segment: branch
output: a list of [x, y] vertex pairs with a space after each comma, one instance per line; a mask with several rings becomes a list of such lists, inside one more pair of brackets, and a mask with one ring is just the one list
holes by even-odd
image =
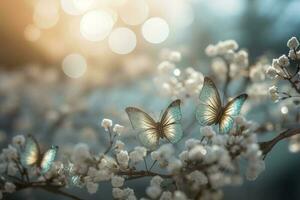
[[137, 179], [140, 178], [150, 176], [150, 177], [157, 176], [157, 175], [163, 178], [172, 178], [172, 175], [170, 174], [162, 174], [150, 171], [122, 171], [117, 174], [121, 175], [125, 175], [128, 176], [127, 180]]
[[298, 134], [300, 134], [300, 128], [295, 128], [293, 129], [288, 129], [282, 132], [277, 136], [274, 138], [268, 141], [262, 142], [259, 143], [260, 148], [264, 157], [268, 154], [277, 143], [286, 138], [288, 138]]
[[29, 183], [22, 183], [16, 184], [17, 188], [16, 190], [19, 191], [30, 188], [39, 188], [52, 193], [54, 194], [58, 194], [69, 198], [71, 199], [78, 200], [84, 200], [74, 195], [61, 190], [62, 185], [54, 185], [48, 184], [44, 182], [31, 182]]

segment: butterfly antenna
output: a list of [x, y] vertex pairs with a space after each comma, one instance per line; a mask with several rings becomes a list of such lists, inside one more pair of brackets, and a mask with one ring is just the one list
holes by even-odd
[[163, 110], [161, 110], [159, 118], [159, 121], [161, 119], [163, 114]]
[[226, 98], [225, 95], [225, 91], [222, 91], [222, 103], [223, 105], [221, 106], [225, 106], [225, 102]]

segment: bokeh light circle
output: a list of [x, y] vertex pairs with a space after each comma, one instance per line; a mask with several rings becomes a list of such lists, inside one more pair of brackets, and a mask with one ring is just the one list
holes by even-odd
[[177, 0], [173, 2], [172, 6], [170, 6], [167, 10], [166, 8], [166, 13], [168, 22], [169, 22], [177, 28], [185, 28], [189, 26], [193, 23], [195, 16], [194, 10], [191, 4], [185, 0]]
[[82, 14], [82, 12], [79, 8], [78, 10], [78, 5], [75, 4], [75, 0], [62, 0], [60, 1], [61, 7], [65, 13], [69, 14], [70, 15], [78, 15]]
[[85, 72], [87, 67], [87, 64], [85, 59], [82, 55], [75, 53], [67, 55], [63, 60], [62, 65], [63, 72], [69, 77], [72, 78], [78, 78], [82, 76]]
[[41, 0], [35, 5], [34, 9], [33, 20], [35, 25], [40, 28], [43, 29], [47, 29], [51, 28], [56, 25], [59, 19], [59, 6], [54, 2], [56, 1], [48, 0]]
[[77, 9], [78, 10], [83, 13], [84, 12], [88, 10], [93, 5], [94, 1], [95, 0], [73, 0], [74, 4]]
[[80, 22], [80, 31], [83, 37], [88, 40], [91, 41], [100, 41], [106, 38], [109, 34], [114, 24], [114, 20], [112, 16], [108, 12], [101, 10], [94, 10], [86, 13], [82, 18]]
[[142, 29], [142, 34], [146, 41], [150, 42], [151, 43], [158, 44], [163, 42], [168, 38], [169, 34], [169, 26], [167, 22], [163, 19], [158, 17], [154, 17], [149, 19], [143, 24]]
[[147, 19], [149, 12], [149, 8], [147, 2], [144, 0], [128, 0], [125, 4], [120, 7], [119, 12], [121, 18], [126, 24], [131, 25], [138, 25], [142, 23]]
[[127, 54], [131, 52], [135, 49], [136, 45], [137, 42], [135, 33], [131, 30], [129, 28], [121, 27], [113, 30], [109, 37], [109, 46], [112, 51], [118, 54]]

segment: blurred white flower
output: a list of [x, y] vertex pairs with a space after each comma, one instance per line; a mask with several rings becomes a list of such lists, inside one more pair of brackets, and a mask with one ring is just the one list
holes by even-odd
[[273, 66], [269, 66], [266, 71], [267, 75], [272, 79], [274, 79], [277, 75], [277, 71]]
[[136, 146], [132, 152], [130, 152], [129, 156], [131, 161], [135, 163], [139, 162], [143, 160], [147, 153], [147, 149], [145, 147], [137, 146], [137, 148]]
[[285, 55], [283, 55], [278, 58], [278, 62], [280, 66], [285, 67], [289, 66], [290, 62], [289, 64], [289, 60], [287, 56]]
[[181, 61], [181, 53], [177, 51], [173, 51], [171, 52], [170, 52], [169, 56], [169, 60], [173, 62], [177, 62]]
[[117, 124], [115, 124], [113, 128], [113, 131], [119, 135], [123, 133], [122, 132], [124, 131], [124, 126]]
[[98, 189], [99, 185], [99, 184], [91, 182], [87, 182], [86, 186], [89, 193], [92, 194], [96, 193]]
[[123, 186], [125, 179], [123, 177], [119, 176], [113, 176], [111, 179], [111, 181], [112, 187], [117, 188], [119, 188]]
[[279, 97], [278, 88], [275, 86], [273, 86], [269, 88], [269, 92], [273, 101], [276, 102], [278, 101]]
[[18, 155], [17, 150], [16, 148], [11, 145], [9, 145], [8, 148], [3, 149], [2, 152], [5, 157], [9, 160], [17, 160]]
[[8, 193], [13, 193], [16, 189], [15, 183], [14, 185], [12, 182], [6, 182], [4, 186], [4, 191]]
[[287, 45], [291, 50], [296, 49], [298, 48], [299, 44], [299, 42], [296, 37], [293, 37], [289, 39], [287, 43]]
[[211, 44], [207, 46], [205, 50], [206, 55], [210, 57], [216, 56], [217, 54], [217, 49], [213, 44], [212, 46]]
[[162, 189], [160, 187], [156, 186], [149, 186], [148, 188], [147, 186], [146, 193], [150, 198], [155, 199], [159, 197], [162, 191]]
[[15, 163], [11, 162], [8, 163], [7, 171], [8, 175], [13, 176], [15, 176], [17, 174], [18, 170], [18, 169]]
[[163, 73], [161, 74], [169, 73], [174, 70], [175, 67], [174, 64], [173, 64], [168, 61], [165, 61], [161, 62], [158, 66], [158, 72]]
[[204, 137], [211, 138], [216, 135], [216, 134], [212, 127], [210, 126], [204, 126], [206, 127], [201, 127], [200, 130], [201, 134], [202, 133]]
[[121, 150], [124, 150], [125, 146], [125, 144], [120, 140], [116, 140], [114, 147], [115, 151], [118, 152]]
[[188, 199], [185, 194], [181, 191], [178, 190], [174, 192], [174, 195], [173, 200], [187, 200]]
[[160, 200], [173, 200], [172, 195], [173, 194], [169, 191], [164, 191], [161, 195], [159, 199]]
[[150, 184], [152, 186], [156, 186], [160, 187], [162, 182], [163, 182], [163, 178], [162, 178], [159, 176], [155, 176], [151, 179]]
[[203, 172], [196, 170], [187, 175], [187, 178], [192, 181], [193, 181], [193, 186], [191, 187], [198, 188], [202, 186], [202, 185], [206, 185], [208, 183], [208, 179], [206, 175]]
[[249, 64], [248, 58], [248, 54], [245, 50], [241, 50], [237, 52], [234, 59], [235, 64], [236, 64], [241, 67], [244, 68], [248, 66]]
[[192, 160], [202, 160], [205, 156], [207, 153], [207, 151], [203, 145], [196, 145], [196, 146], [192, 148], [189, 152], [189, 159]]
[[250, 70], [249, 75], [252, 81], [256, 82], [265, 80], [265, 74], [266, 68], [267, 66], [261, 63], [257, 63], [257, 64], [251, 67]]
[[297, 59], [297, 52], [293, 51], [295, 50], [290, 50], [288, 56], [290, 59], [295, 60]]
[[122, 189], [118, 188], [113, 188], [112, 191], [112, 196], [116, 199], [121, 199], [125, 197], [125, 193]]
[[25, 143], [25, 137], [22, 135], [18, 135], [14, 137], [13, 136], [12, 142], [14, 146], [23, 146]]
[[80, 143], [76, 145], [73, 151], [72, 158], [73, 156], [74, 161], [79, 163], [84, 162], [88, 159], [92, 158], [91, 157], [88, 145], [86, 144]]
[[116, 157], [118, 162], [122, 168], [126, 168], [128, 167], [129, 157], [128, 152], [124, 150], [122, 150], [116, 154]]
[[112, 120], [104, 118], [101, 123], [101, 125], [106, 131], [111, 127], [112, 127], [113, 122], [112, 121]]

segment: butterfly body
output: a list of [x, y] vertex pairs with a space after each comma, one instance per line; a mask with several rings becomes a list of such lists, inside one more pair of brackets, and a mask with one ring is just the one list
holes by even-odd
[[164, 130], [163, 126], [164, 128], [163, 124], [159, 123], [161, 122], [156, 122], [156, 129], [159, 135], [159, 136], [161, 139], [165, 138]]
[[245, 94], [242, 94], [236, 97], [223, 106], [220, 98], [219, 94], [215, 85], [211, 79], [205, 76], [203, 87], [199, 95], [200, 104], [197, 108], [196, 113], [196, 117], [199, 123], [204, 126], [215, 125], [219, 125], [219, 129], [221, 133], [226, 133], [232, 128], [234, 121], [234, 117], [239, 114], [243, 104], [249, 95]]
[[175, 143], [179, 141], [182, 137], [183, 133], [181, 126], [181, 117], [182, 117], [180, 109], [180, 100], [175, 100], [169, 105], [163, 114], [160, 121], [154, 121], [153, 118], [143, 111], [137, 108], [133, 107], [127, 107], [126, 110], [132, 126], [134, 129], [138, 131], [138, 137], [142, 144], [147, 147], [152, 148], [156, 147], [159, 143], [159, 139], [165, 139], [171, 143]]

